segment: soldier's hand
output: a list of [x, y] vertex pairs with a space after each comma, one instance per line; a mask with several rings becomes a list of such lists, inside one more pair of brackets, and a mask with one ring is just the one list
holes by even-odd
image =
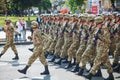
[[28, 39], [32, 40], [32, 36], [28, 36]]

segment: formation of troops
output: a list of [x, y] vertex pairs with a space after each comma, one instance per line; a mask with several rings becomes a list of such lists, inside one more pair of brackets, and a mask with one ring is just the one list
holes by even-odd
[[[29, 39], [33, 39], [34, 48], [33, 53], [24, 69], [18, 71], [25, 74], [27, 70], [38, 57], [46, 69], [45, 70], [42, 74], [49, 74], [48, 64], [45, 58], [46, 56], [46, 59], [49, 54], [54, 54], [49, 62], [53, 62], [56, 64], [61, 65], [65, 63], [66, 63], [65, 69], [69, 69], [75, 65], [75, 66], [72, 71], [72, 72], [76, 72], [77, 75], [83, 76], [88, 79], [91, 80], [93, 76], [98, 76], [98, 77], [102, 76], [101, 70], [101, 66], [105, 66], [109, 75], [108, 78], [104, 79], [105, 80], [114, 80], [114, 77], [113, 72], [117, 72], [120, 73], [119, 54], [120, 56], [120, 14], [115, 12], [111, 14], [106, 14], [108, 13], [97, 15], [84, 13], [79, 15], [75, 14], [71, 15], [70, 14], [66, 14], [48, 15], [50, 14], [44, 15], [40, 15], [40, 16], [42, 20], [41, 24], [39, 24], [35, 21], [32, 21], [31, 26], [33, 30], [33, 37], [29, 37]], [[84, 74], [84, 70], [86, 70], [86, 66], [89, 62], [91, 68], [89, 69], [87, 74]], [[113, 58], [112, 65], [110, 62], [109, 55], [112, 55], [114, 59]], [[14, 59], [19, 59], [16, 50], [13, 49], [16, 54], [14, 55], [16, 55]], [[4, 51], [1, 52], [0, 57], [5, 53], [6, 47], [4, 47]], [[58, 62], [55, 60], [59, 58]]]

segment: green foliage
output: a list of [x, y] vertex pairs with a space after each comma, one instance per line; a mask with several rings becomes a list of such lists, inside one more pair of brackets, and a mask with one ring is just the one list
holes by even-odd
[[[0, 16], [0, 27], [3, 27], [5, 23], [5, 21], [4, 21], [6, 17], [2, 16]], [[8, 19], [9, 17], [12, 21], [14, 25], [15, 24], [16, 20], [17, 22], [19, 17], [12, 16], [8, 16]], [[30, 17], [32, 22], [33, 19], [34, 20], [36, 20], [37, 16], [32, 16]], [[28, 24], [29, 20], [28, 22], [28, 17], [23, 17], [27, 22]]]
[[72, 12], [73, 13], [77, 10], [79, 10], [80, 6], [82, 6], [84, 4], [84, 0], [66, 0], [66, 4], [69, 4], [67, 5], [71, 8], [70, 9]]
[[51, 1], [49, 0], [40, 0], [42, 1], [38, 4], [39, 6], [38, 5], [40, 11], [42, 8], [43, 10], [47, 10], [51, 8], [52, 6]]

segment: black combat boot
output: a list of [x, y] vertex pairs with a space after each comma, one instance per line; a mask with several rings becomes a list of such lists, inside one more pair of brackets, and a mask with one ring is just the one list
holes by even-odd
[[29, 51], [33, 52], [34, 48], [29, 48]]
[[93, 74], [91, 73], [87, 73], [89, 74], [85, 74], [84, 77], [90, 80], [92, 80]]
[[100, 77], [102, 77], [102, 73], [100, 68], [95, 75], [95, 76]]
[[18, 70], [18, 72], [25, 74], [26, 74], [27, 70], [29, 67], [30, 66], [25, 66], [25, 68], [21, 70]]
[[64, 68], [67, 69], [72, 67], [71, 61], [69, 61], [67, 66]]
[[65, 57], [65, 61], [62, 61], [62, 63], [68, 63], [68, 57]]
[[15, 60], [19, 60], [18, 54], [15, 54], [15, 57], [11, 59]]
[[48, 66], [45, 66], [45, 71], [39, 74], [44, 75], [48, 75], [49, 73]]
[[45, 53], [45, 58], [47, 58], [49, 54], [49, 52], [47, 50]]
[[113, 68], [113, 71], [119, 73], [120, 73], [120, 63], [119, 65]]
[[71, 71], [71, 72], [75, 72], [79, 71], [79, 64], [76, 64], [75, 68], [72, 70]]
[[77, 74], [75, 75], [79, 75], [82, 76], [84, 72], [84, 69], [83, 68], [79, 68], [79, 70]]
[[3, 54], [1, 52], [0, 57], [0, 59]]
[[54, 63], [60, 65], [61, 65], [62, 59], [61, 57], [57, 62]]
[[115, 67], [119, 64], [117, 63], [113, 63], [112, 66], [113, 69]]
[[110, 73], [108, 78], [104, 79], [105, 80], [114, 80], [114, 78], [113, 73]]
[[54, 62], [56, 58], [56, 56], [52, 56], [54, 57], [48, 62]]

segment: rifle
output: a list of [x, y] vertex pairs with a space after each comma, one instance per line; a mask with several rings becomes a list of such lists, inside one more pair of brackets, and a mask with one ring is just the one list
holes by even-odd
[[95, 37], [94, 35], [95, 40], [93, 40], [94, 44], [94, 46], [96, 46], [98, 38], [99, 39], [100, 39], [98, 35], [100, 32], [101, 34], [101, 28], [99, 28], [99, 29], [95, 35]]
[[71, 30], [70, 32], [70, 36], [71, 38], [74, 31], [77, 26], [77, 24], [75, 24]]
[[82, 34], [83, 24], [82, 26], [81, 24], [79, 34], [78, 36], [79, 42]]
[[61, 38], [66, 30], [67, 32], [66, 28], [68, 24], [69, 23], [66, 23], [61, 33]]

